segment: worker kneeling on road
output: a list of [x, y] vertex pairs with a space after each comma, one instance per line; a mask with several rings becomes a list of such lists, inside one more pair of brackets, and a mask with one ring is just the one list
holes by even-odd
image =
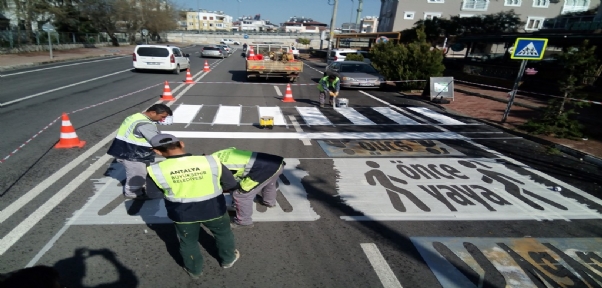
[[163, 156], [167, 159], [147, 167], [148, 175], [164, 194], [166, 208], [168, 217], [175, 223], [176, 231], [180, 244], [180, 252], [184, 262], [184, 269], [194, 280], [202, 274], [203, 259], [198, 243], [201, 224], [210, 230], [214, 237], [223, 268], [231, 268], [241, 255], [235, 248], [234, 236], [230, 226], [230, 221], [222, 188], [226, 190], [235, 189], [238, 185], [232, 173], [214, 156], [194, 156], [184, 151], [184, 143], [178, 140], [175, 136], [167, 134], [159, 134], [151, 139], [150, 143], [157, 154]]
[[320, 92], [319, 97], [320, 105], [323, 109], [325, 100], [326, 94], [329, 94], [329, 105], [333, 105], [335, 99], [338, 95], [340, 90], [340, 80], [337, 76], [333, 75], [329, 75], [320, 79], [317, 87]]
[[229, 169], [235, 172], [234, 175], [239, 181], [240, 189], [233, 191], [232, 195], [234, 204], [236, 211], [236, 215], [231, 224], [232, 228], [249, 228], [253, 227], [252, 215], [253, 213], [253, 203], [257, 194], [261, 192], [261, 200], [259, 203], [270, 208], [276, 206], [276, 200], [277, 192], [276, 183], [284, 168], [284, 158], [280, 156], [265, 153], [242, 150], [233, 147], [218, 151], [212, 154], [220, 159], [221, 162]]

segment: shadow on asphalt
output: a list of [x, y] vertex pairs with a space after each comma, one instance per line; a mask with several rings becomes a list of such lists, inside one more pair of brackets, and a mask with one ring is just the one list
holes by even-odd
[[[95, 249], [79, 248], [74, 251], [74, 255], [72, 257], [60, 260], [54, 264], [54, 268], [59, 272], [61, 287], [88, 287], [92, 288], [127, 287], [137, 287], [139, 283], [138, 279], [134, 273], [134, 271], [123, 265], [117, 258], [115, 253], [108, 249]], [[112, 264], [118, 273], [119, 279], [115, 280], [114, 282], [102, 284], [95, 286], [85, 286], [83, 281], [86, 276], [86, 259], [93, 257], [101, 257]]]

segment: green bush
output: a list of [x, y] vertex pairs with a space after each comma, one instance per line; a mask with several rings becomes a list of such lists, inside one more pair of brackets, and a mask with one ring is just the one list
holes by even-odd
[[[432, 49], [430, 44], [426, 40], [426, 35], [423, 28], [416, 30], [417, 36], [417, 40], [406, 44], [395, 44], [390, 41], [386, 43], [380, 43], [375, 45], [371, 52], [371, 62], [388, 81], [409, 80], [426, 80], [430, 77], [442, 76], [445, 67], [442, 62], [444, 56], [441, 50]], [[410, 82], [406, 83], [400, 83], [397, 87], [414, 88], [423, 89], [426, 82]]]
[[347, 54], [345, 60], [346, 61], [364, 61], [364, 59], [363, 55], [359, 54]]

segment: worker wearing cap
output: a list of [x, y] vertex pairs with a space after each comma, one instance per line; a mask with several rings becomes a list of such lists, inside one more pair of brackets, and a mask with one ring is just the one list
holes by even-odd
[[249, 151], [231, 147], [213, 153], [226, 167], [234, 172], [234, 175], [239, 182], [240, 188], [232, 192], [233, 201], [236, 211], [236, 215], [231, 224], [232, 228], [249, 228], [253, 227], [252, 217], [254, 200], [258, 193], [261, 193], [261, 204], [268, 207], [275, 207], [277, 191], [276, 184], [285, 164], [283, 157], [266, 153]]
[[149, 164], [154, 162], [155, 154], [151, 148], [149, 141], [156, 135], [160, 133], [155, 123], [163, 121], [169, 116], [173, 115], [172, 110], [164, 104], [154, 104], [144, 112], [140, 113], [136, 113], [127, 117], [122, 123], [107, 153], [116, 158], [117, 162], [122, 164], [125, 169], [126, 179], [123, 191], [124, 197], [128, 199], [146, 200], [157, 197], [161, 197], [160, 193], [151, 189], [145, 189], [146, 169]]
[[203, 259], [198, 242], [201, 224], [210, 230], [214, 237], [223, 268], [230, 268], [240, 258], [240, 253], [235, 248], [234, 236], [230, 226], [230, 218], [227, 212], [226, 202], [222, 189], [228, 190], [237, 188], [238, 184], [230, 171], [213, 155], [194, 156], [184, 151], [184, 143], [171, 134], [159, 134], [151, 139], [150, 143], [156, 153], [167, 159], [147, 167], [149, 178], [164, 192], [165, 205], [168, 217], [175, 223], [176, 231], [180, 244], [180, 252], [183, 259], [185, 271], [196, 280], [202, 273]]
[[327, 93], [329, 96], [329, 105], [333, 105], [334, 98], [338, 96], [340, 89], [340, 80], [337, 76], [333, 75], [329, 75], [320, 79], [317, 87], [320, 92], [319, 97], [320, 107], [324, 107], [325, 98]]

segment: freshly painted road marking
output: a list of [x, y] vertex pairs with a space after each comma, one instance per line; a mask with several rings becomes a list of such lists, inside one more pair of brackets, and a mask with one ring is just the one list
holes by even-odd
[[100, 79], [116, 75], [122, 73], [131, 71], [131, 68], [124, 70], [94, 78], [82, 81], [64, 86], [49, 90], [31, 95], [27, 96], [17, 99], [2, 103], [0, 103], [0, 107], [1, 107], [16, 103], [29, 99], [41, 96], [49, 93], [54, 92], [86, 83], [94, 81]]
[[392, 120], [397, 123], [403, 125], [419, 125], [420, 123], [412, 119], [394, 111], [389, 107], [374, 107], [373, 110]]
[[164, 131], [163, 133], [171, 134], [177, 137], [189, 139], [266, 139], [354, 139], [441, 139], [469, 139], [454, 132], [273, 132], [209, 132], [187, 131]]
[[[57, 181], [92, 155], [96, 153], [113, 139], [117, 131], [115, 130], [74, 160], [61, 169], [50, 176], [11, 204], [0, 212], [0, 223], [40, 194], [52, 184]], [[81, 174], [79, 177], [73, 180], [51, 198], [43, 205], [31, 214], [14, 229], [6, 235], [0, 241], [0, 255], [3, 255], [7, 250], [36, 224], [39, 220], [34, 222], [33, 219], [42, 219], [41, 214], [46, 215], [55, 207], [60, 204], [63, 199], [71, 194], [80, 185], [74, 185], [77, 179], [81, 178]], [[169, 102], [165, 105], [172, 106], [181, 96], [193, 86], [182, 83], [172, 91], [177, 91], [183, 87], [187, 87], [175, 96], [176, 101]], [[194, 77], [200, 74], [199, 80], [205, 77], [208, 73], [198, 72]], [[104, 157], [109, 155], [105, 155], [92, 165], [99, 164]], [[159, 104], [164, 101], [159, 100], [153, 104]], [[91, 172], [95, 172], [99, 167]], [[53, 240], [54, 236], [49, 242]]]
[[[388, 102], [368, 93], [364, 91], [360, 90], [359, 92], [373, 99], [386, 105], [391, 108], [400, 112], [406, 115], [406, 116], [410, 116], [410, 113]], [[411, 115], [412, 117], [424, 122], [425, 123], [429, 123], [432, 122], [422, 118], [415, 115]], [[448, 130], [441, 128], [444, 132]], [[434, 127], [440, 128], [438, 125]]]
[[204, 105], [190, 105], [180, 104], [173, 112], [173, 123], [189, 123], [193, 121], [195, 116], [196, 116], [203, 106]]
[[273, 86], [275, 90], [277, 95], [281, 97], [283, 96], [280, 90], [277, 86]]
[[66, 67], [80, 65], [91, 63], [107, 61], [124, 58], [127, 57], [131, 57], [129, 56], [117, 56], [117, 57], [106, 59], [90, 61], [80, 63], [76, 63], [57, 66], [51, 67], [43, 68], [32, 70], [7, 74], [2, 74], [2, 77], [6, 77], [11, 76], [24, 74], [36, 72], [41, 71]]
[[321, 113], [319, 109], [315, 107], [296, 107], [297, 110], [301, 117], [303, 118], [307, 125], [311, 126], [316, 125], [333, 125], [330, 121], [325, 115]]
[[454, 125], [464, 125], [466, 124], [462, 122], [436, 112], [429, 109], [425, 107], [409, 107], [407, 108], [411, 110], [421, 114], [425, 116], [435, 120], [443, 124]]
[[[289, 118], [291, 122], [297, 133], [303, 133], [303, 130], [299, 124], [296, 119], [293, 115], [289, 115]], [[311, 142], [311, 140], [306, 138], [302, 138], [298, 139], [301, 140], [305, 146], [309, 146], [312, 145]]]
[[274, 107], [270, 107], [258, 106], [258, 115], [259, 117], [270, 116], [274, 118], [274, 125], [287, 125], [287, 124], [280, 108], [280, 107], [276, 106]]
[[377, 246], [373, 243], [361, 243], [360, 245], [380, 280], [384, 288], [403, 288], [388, 264], [382, 255]]
[[242, 106], [224, 106], [220, 105], [214, 119], [212, 124], [221, 124], [240, 125], [240, 119], [242, 111]]
[[353, 124], [358, 125], [378, 125], [372, 121], [368, 118], [362, 115], [361, 113], [354, 109], [349, 107], [345, 107], [343, 108], [335, 108], [335, 112], [336, 111], [352, 122]]

